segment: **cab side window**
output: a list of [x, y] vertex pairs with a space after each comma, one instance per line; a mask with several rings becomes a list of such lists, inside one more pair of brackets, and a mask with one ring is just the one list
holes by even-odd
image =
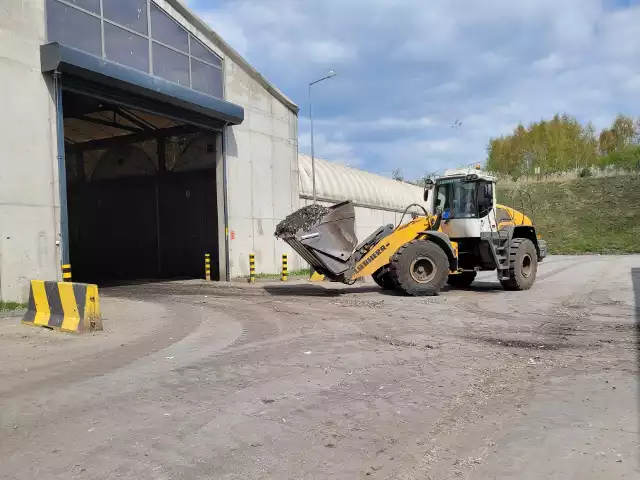
[[446, 190], [444, 189], [439, 189], [438, 191], [436, 203], [436, 208], [439, 208], [443, 210], [448, 209], [449, 207], [447, 200]]
[[479, 215], [481, 218], [487, 216], [493, 207], [493, 184], [489, 182], [480, 182], [478, 190], [478, 205]]

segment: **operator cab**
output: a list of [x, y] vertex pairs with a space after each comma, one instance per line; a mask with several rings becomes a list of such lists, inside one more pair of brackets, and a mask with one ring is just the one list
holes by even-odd
[[442, 212], [441, 230], [452, 239], [479, 238], [482, 232], [488, 232], [497, 231], [495, 211], [495, 178], [476, 170], [466, 169], [448, 171], [442, 176], [433, 181], [428, 181], [425, 190], [425, 200], [431, 204], [427, 207], [430, 212]]

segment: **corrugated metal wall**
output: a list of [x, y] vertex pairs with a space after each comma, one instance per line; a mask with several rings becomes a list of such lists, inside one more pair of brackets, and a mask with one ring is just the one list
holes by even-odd
[[[401, 212], [409, 205], [413, 203], [424, 204], [423, 195], [423, 189], [417, 186], [395, 180], [372, 173], [324, 160], [316, 158], [316, 194], [318, 199], [334, 202], [350, 200], [357, 204], [375, 209], [384, 209]], [[312, 199], [312, 166], [311, 157], [307, 155], [299, 155], [299, 189], [301, 198]]]

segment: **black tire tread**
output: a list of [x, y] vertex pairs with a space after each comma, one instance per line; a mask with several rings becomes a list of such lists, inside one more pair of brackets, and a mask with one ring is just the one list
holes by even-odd
[[398, 249], [398, 250], [392, 257], [389, 266], [389, 270], [390, 276], [394, 284], [395, 289], [407, 295], [414, 296], [430, 296], [437, 295], [444, 286], [448, 277], [448, 259], [445, 253], [441, 250], [442, 254], [446, 260], [446, 273], [434, 287], [430, 289], [418, 289], [412, 288], [408, 285], [404, 285], [401, 283], [403, 256], [408, 248], [420, 242], [428, 242], [427, 240], [415, 239], [408, 242]]
[[[514, 238], [510, 244], [508, 260], [509, 259], [508, 279], [499, 281], [503, 288], [510, 291], [517, 291], [531, 288], [523, 286], [520, 282], [516, 274], [516, 270], [519, 266], [516, 261], [517, 254], [520, 247], [525, 241], [527, 241], [533, 244], [531, 241], [525, 238]], [[533, 261], [537, 261], [537, 257], [534, 252]]]
[[385, 290], [392, 290], [396, 287], [388, 271], [380, 271], [384, 269], [381, 269], [373, 273], [372, 277], [376, 284]]

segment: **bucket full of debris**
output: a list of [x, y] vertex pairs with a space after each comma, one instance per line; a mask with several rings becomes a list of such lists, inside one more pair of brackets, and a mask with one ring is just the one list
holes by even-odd
[[345, 273], [353, 268], [352, 254], [358, 242], [355, 233], [355, 209], [352, 202], [348, 201], [328, 207], [315, 204], [304, 207], [289, 215], [276, 226], [275, 236], [283, 240], [288, 244], [318, 272], [335, 281], [344, 281]]

